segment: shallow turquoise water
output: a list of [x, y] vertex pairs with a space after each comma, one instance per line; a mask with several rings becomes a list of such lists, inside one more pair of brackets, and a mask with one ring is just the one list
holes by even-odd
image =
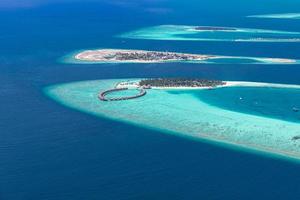
[[205, 31], [201, 30], [201, 31], [194, 29], [198, 26], [171, 25], [159, 25], [161, 26], [147, 27], [119, 35], [123, 38], [138, 39], [163, 40], [173, 40], [210, 41], [236, 41], [259, 42], [299, 42], [300, 36], [300, 32], [292, 32], [272, 30], [255, 29], [245, 28], [236, 28], [232, 31], [212, 30]]
[[[300, 111], [297, 112], [297, 109], [300, 109], [300, 89], [276, 88], [243, 87], [230, 87], [226, 88], [221, 88], [213, 90], [202, 90], [190, 91], [188, 92], [203, 101], [213, 106], [216, 106], [223, 109], [250, 114], [273, 118], [295, 122], [300, 123]], [[177, 92], [181, 93], [182, 91]]]
[[[101, 80], [97, 81], [90, 81], [80, 82], [58, 85], [46, 88], [45, 92], [49, 96], [64, 105], [93, 115], [110, 118], [115, 120], [122, 121], [140, 126], [161, 130], [165, 133], [169, 133], [184, 137], [214, 141], [221, 144], [229, 144], [246, 149], [258, 150], [288, 157], [300, 158], [300, 154], [299, 141], [293, 139], [294, 136], [300, 135], [300, 123], [295, 122], [296, 118], [286, 114], [287, 105], [283, 105], [281, 109], [272, 110], [272, 105], [280, 106], [280, 103], [286, 103], [285, 99], [279, 100], [273, 104], [267, 105], [274, 97], [281, 97], [284, 93], [287, 97], [291, 97], [297, 94], [296, 99], [292, 100], [290, 105], [295, 104], [300, 105], [296, 101], [299, 97], [299, 89], [285, 88], [270, 89], [269, 87], [253, 88], [230, 88], [201, 91], [175, 90], [149, 90], [146, 96], [136, 99], [126, 101], [106, 102], [100, 101], [97, 97], [99, 92], [112, 87], [121, 80]], [[265, 109], [253, 109], [250, 105], [255, 98], [250, 95], [248, 90], [257, 91], [261, 98], [256, 99], [256, 102], [263, 105], [267, 108], [264, 114], [260, 113]], [[243, 95], [246, 101], [245, 104], [240, 103], [236, 105], [233, 102], [229, 103], [234, 97]], [[220, 100], [226, 102], [217, 104]], [[204, 99], [209, 92], [213, 92]]]

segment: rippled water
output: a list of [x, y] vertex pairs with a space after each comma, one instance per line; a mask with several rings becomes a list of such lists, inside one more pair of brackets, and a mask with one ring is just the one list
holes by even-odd
[[1, 7], [0, 18], [0, 173], [0, 200], [44, 199], [58, 200], [93, 199], [109, 200], [136, 199], [241, 199], [245, 200], [260, 199], [299, 199], [299, 164], [266, 156], [231, 150], [209, 143], [169, 135], [164, 132], [101, 117], [95, 117], [77, 110], [68, 108], [48, 98], [43, 92], [44, 88], [51, 85], [87, 80], [141, 77], [199, 77], [224, 80], [237, 80], [299, 84], [300, 69], [298, 65], [237, 65], [233, 64], [213, 65], [186, 63], [151, 64], [105, 64], [85, 65], [66, 64], [59, 62], [60, 58], [74, 51], [85, 49], [110, 48], [139, 49], [236, 56], [288, 58], [299, 59], [299, 43], [246, 43], [214, 42], [168, 41], [122, 39], [115, 36], [138, 29], [165, 24], [175, 24], [240, 27], [300, 32], [299, 20], [279, 20], [248, 18], [244, 16], [261, 14], [297, 12], [300, 5], [298, 0], [277, 1], [273, 0], [247, 0], [243, 1], [231, 0], [222, 2], [218, 0], [202, 1], [141, 1], [137, 0], [118, 2], [100, 0], [52, 1], [26, 0], [28, 1], [0, 1], [0, 6], [6, 3], [23, 5], [16, 8]]

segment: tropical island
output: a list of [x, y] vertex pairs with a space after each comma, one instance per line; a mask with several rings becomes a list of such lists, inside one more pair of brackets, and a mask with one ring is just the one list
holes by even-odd
[[186, 78], [180, 77], [178, 78], [155, 78], [143, 79], [135, 81], [131, 81], [131, 80], [126, 81], [118, 82], [115, 87], [119, 89], [122, 88], [135, 89], [139, 88], [146, 89], [209, 89], [217, 87], [221, 87], [229, 84], [226, 82], [218, 80], [212, 80], [196, 78]]
[[70, 55], [64, 57], [62, 61], [66, 63], [84, 64], [88, 64], [121, 63], [151, 63], [184, 62], [192, 63], [215, 64], [228, 64], [232, 63], [239, 64], [296, 64], [300, 62], [299, 60], [283, 58], [275, 58], [253, 57], [230, 56], [220, 55], [194, 54], [188, 53], [182, 53], [163, 51], [132, 50], [118, 49], [97, 49], [95, 50], [87, 50], [70, 54]]
[[152, 79], [145, 79], [140, 81], [139, 84], [142, 87], [163, 87], [167, 88], [172, 87], [191, 87], [191, 88], [195, 87], [199, 88], [200, 87], [215, 87], [225, 85], [226, 83], [222, 81], [216, 80], [210, 80], [194, 78], [156, 78]]
[[164, 40], [171, 41], [169, 40], [186, 41], [220, 41], [243, 42], [299, 42], [300, 37], [300, 33], [295, 31], [283, 31], [264, 29], [259, 29], [236, 27], [200, 26], [187, 25], [161, 25], [157, 26], [152, 26], [143, 28], [129, 32], [123, 34], [118, 37], [122, 38], [150, 40]]
[[210, 58], [217, 58], [217, 56], [208, 55], [192, 54], [183, 53], [167, 52], [154, 51], [136, 50], [111, 49], [100, 49], [98, 50], [87, 50], [75, 55], [75, 59], [82, 61], [99, 62], [106, 62], [104, 63], [110, 62], [115, 63], [113, 62], [117, 62], [142, 63], [163, 62], [180, 61], [197, 61], [206, 60]]
[[[198, 88], [196, 89], [205, 88], [212, 88], [226, 85], [226, 82], [221, 81], [217, 80], [211, 80], [192, 78], [154, 78], [152, 79], [144, 79], [137, 81], [130, 81], [130, 80], [117, 83], [114, 88], [112, 88], [99, 92], [98, 98], [102, 101], [117, 101], [135, 99], [147, 95], [146, 89], [151, 89], [176, 88], [174, 89], [183, 88], [187, 89], [190, 88]], [[112, 97], [109, 97], [110, 94], [123, 92], [128, 90], [134, 90], [138, 93], [124, 96], [121, 95]]]
[[194, 29], [196, 30], [205, 31], [234, 31], [238, 30], [235, 28], [225, 27], [221, 27], [205, 26], [198, 26]]

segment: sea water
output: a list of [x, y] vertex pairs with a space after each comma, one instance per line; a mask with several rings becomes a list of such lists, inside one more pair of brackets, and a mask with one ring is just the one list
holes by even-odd
[[[233, 199], [241, 200], [264, 199], [299, 199], [299, 164], [282, 159], [275, 159], [266, 155], [254, 154], [221, 147], [212, 143], [201, 142], [166, 134], [163, 130], [155, 130], [102, 117], [97, 117], [62, 105], [51, 99], [42, 92], [44, 88], [53, 85], [80, 81], [102, 79], [126, 79], [134, 77], [190, 77], [225, 80], [251, 81], [299, 84], [300, 67], [296, 65], [237, 65], [233, 64], [215, 65], [184, 63], [152, 64], [105, 64], [85, 65], [63, 64], [57, 61], [70, 52], [82, 49], [111, 48], [138, 49], [241, 56], [286, 58], [299, 59], [299, 43], [246, 43], [165, 41], [121, 39], [114, 36], [130, 31], [163, 24], [177, 24], [242, 27], [300, 32], [298, 20], [277, 20], [249, 18], [244, 16], [262, 14], [299, 12], [299, 0], [278, 1], [272, 0], [221, 1], [217, 0], [165, 1], [131, 1], [127, 4], [109, 1], [38, 1], [1, 1], [0, 24], [0, 156], [0, 200], [41, 199], [57, 200], [94, 199], [108, 200], [139, 199]], [[13, 3], [16, 7], [2, 5]], [[197, 96], [192, 100], [199, 101]], [[290, 108], [285, 109], [290, 113]]]

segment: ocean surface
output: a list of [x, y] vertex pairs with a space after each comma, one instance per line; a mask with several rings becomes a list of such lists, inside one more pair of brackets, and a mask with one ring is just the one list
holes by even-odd
[[[299, 163], [258, 154], [236, 150], [166, 134], [162, 132], [104, 118], [100, 118], [65, 107], [48, 98], [43, 92], [43, 88], [51, 85], [84, 80], [142, 77], [176, 77], [180, 76], [230, 80], [300, 84], [300, 65], [212, 65], [185, 63], [151, 64], [102, 64], [88, 65], [64, 64], [59, 61], [62, 57], [74, 51], [83, 49], [108, 48], [125, 48], [224, 55], [290, 58], [299, 59], [300, 43], [242, 43], [220, 42], [132, 40], [113, 37], [120, 34], [145, 27], [168, 24], [239, 27], [293, 31], [300, 31], [299, 20], [247, 18], [243, 16], [276, 13], [299, 13], [300, 2], [296, 0], [281, 1], [277, 0], [252, 1], [248, 0], [243, 1], [231, 0], [222, 2], [213, 0], [183, 2], [178, 0], [170, 1], [84, 1], [79, 0], [72, 2], [66, 0], [41, 2], [28, 0], [28, 5], [6, 5], [0, 1], [0, 167], [0, 200], [45, 199], [99, 199], [103, 200], [138, 199], [243, 199], [283, 199], [296, 200], [300, 198]], [[251, 107], [219, 101], [212, 96], [198, 97], [214, 105], [231, 110], [267, 115], [273, 118], [283, 117], [288, 121], [298, 119], [290, 110], [291, 105], [298, 104], [299, 94], [283, 100], [275, 101], [279, 110], [263, 101], [265, 93], [255, 93], [263, 96], [256, 98], [270, 108], [266, 114], [261, 109], [253, 110], [251, 104], [255, 98], [245, 90], [237, 94], [231, 91], [226, 99], [235, 98], [242, 95]], [[275, 96], [281, 96], [281, 91], [269, 91]]]

